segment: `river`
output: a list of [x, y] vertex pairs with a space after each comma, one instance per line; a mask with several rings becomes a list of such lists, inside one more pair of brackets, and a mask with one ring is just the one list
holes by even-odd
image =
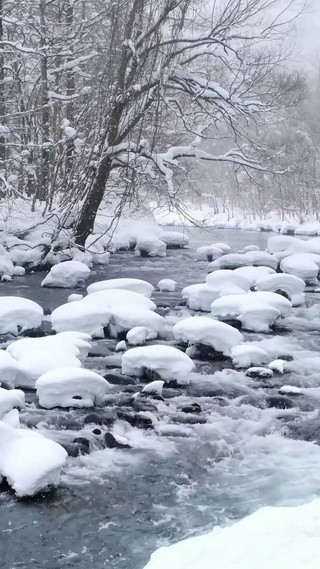
[[[233, 366], [229, 363], [219, 362], [197, 362], [197, 379], [184, 389], [166, 390], [165, 402], [157, 401], [151, 412], [155, 425], [155, 430], [133, 429], [126, 430], [133, 450], [101, 450], [100, 436], [87, 433], [94, 450], [90, 455], [80, 458], [70, 458], [58, 489], [35, 499], [18, 500], [5, 488], [0, 494], [0, 525], [1, 569], [48, 569], [75, 568], [142, 569], [156, 547], [210, 530], [213, 525], [230, 523], [264, 505], [299, 504], [320, 495], [320, 447], [312, 441], [320, 442], [319, 398], [311, 401], [296, 400], [290, 409], [267, 407], [263, 403], [271, 394], [278, 394], [278, 381], [264, 382], [259, 380], [239, 382], [239, 373], [222, 371]], [[129, 252], [112, 255], [109, 267], [97, 271], [90, 276], [90, 283], [104, 278], [129, 277], [143, 278], [155, 285], [162, 278], [174, 278], [178, 284], [176, 293], [157, 293], [153, 296], [158, 306], [173, 318], [181, 316], [186, 309], [180, 305], [180, 290], [189, 284], [205, 281], [207, 263], [196, 261], [195, 248], [213, 241], [225, 241], [236, 251], [252, 243], [264, 248], [270, 234], [230, 230], [192, 229], [187, 230], [191, 238], [191, 249], [169, 251], [166, 258], [142, 259]], [[28, 406], [22, 414], [22, 422], [30, 426], [35, 425], [59, 442], [68, 442], [82, 426], [83, 418], [89, 411], [42, 410], [37, 407], [32, 393], [27, 393]], [[39, 288], [44, 274], [36, 273], [1, 284], [1, 295], [20, 295], [34, 300], [49, 310], [65, 302], [71, 291]], [[279, 330], [279, 340], [289, 353], [296, 341], [306, 350], [319, 350], [318, 332], [311, 325], [309, 331], [296, 325], [290, 330]], [[206, 423], [190, 424], [176, 410], [177, 404], [200, 403]], [[101, 372], [113, 361], [101, 356], [88, 358], [86, 366]], [[112, 354], [116, 342], [112, 340], [94, 341], [94, 352], [101, 354]], [[118, 396], [110, 404], [108, 411], [126, 407], [123, 386], [119, 386]], [[246, 339], [271, 339], [272, 335], [247, 334]], [[298, 319], [309, 314], [306, 308], [297, 310]], [[314, 295], [310, 294], [308, 304], [314, 304]], [[222, 372], [213, 377], [213, 373], [220, 368]], [[286, 383], [296, 379], [286, 376]]]

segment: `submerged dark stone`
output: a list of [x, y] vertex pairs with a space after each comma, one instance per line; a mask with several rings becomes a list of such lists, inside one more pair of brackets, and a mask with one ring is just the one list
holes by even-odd
[[101, 435], [102, 433], [101, 429], [97, 428], [94, 428], [92, 431], [93, 434], [96, 435]]
[[127, 422], [132, 426], [135, 427], [145, 429], [153, 428], [153, 424], [152, 420], [148, 417], [138, 414], [132, 414], [128, 412], [122, 410], [118, 410], [117, 412], [118, 418]]
[[265, 401], [267, 406], [271, 408], [272, 407], [280, 409], [290, 409], [294, 407], [295, 406], [293, 402], [287, 397], [278, 395], [274, 396], [266, 397]]
[[91, 413], [84, 418], [84, 424], [90, 424], [103, 425], [103, 421], [102, 417], [95, 413]]
[[73, 443], [77, 445], [81, 454], [88, 454], [90, 451], [90, 444], [89, 440], [84, 437], [78, 437], [74, 439]]
[[191, 403], [191, 404], [185, 406], [181, 408], [180, 407], [181, 412], [193, 414], [202, 412], [201, 406], [199, 404], [195, 403]]
[[133, 385], [137, 384], [135, 379], [130, 377], [130, 376], [123, 375], [119, 373], [113, 372], [109, 372], [104, 375], [104, 378], [110, 383], [116, 385]]

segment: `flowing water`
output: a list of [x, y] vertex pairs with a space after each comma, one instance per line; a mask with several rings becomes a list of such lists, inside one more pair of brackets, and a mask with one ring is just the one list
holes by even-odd
[[[27, 393], [28, 407], [22, 415], [22, 421], [64, 444], [70, 443], [76, 436], [85, 436], [90, 442], [92, 453], [78, 458], [69, 458], [58, 489], [35, 499], [18, 500], [5, 488], [0, 495], [0, 533], [1, 569], [44, 569], [75, 568], [142, 569], [155, 548], [207, 531], [215, 524], [224, 524], [242, 517], [264, 505], [298, 504], [320, 495], [320, 399], [316, 389], [314, 397], [291, 397], [285, 410], [266, 403], [283, 383], [320, 387], [320, 373], [303, 369], [270, 381], [251, 379], [233, 369], [228, 361], [197, 362], [196, 373], [188, 387], [164, 390], [165, 401], [145, 401], [145, 415], [153, 419], [155, 429], [134, 428], [124, 421], [117, 421], [115, 431], [126, 436], [132, 449], [103, 449], [102, 438], [107, 427], [99, 427], [101, 434], [94, 434], [90, 425], [83, 426], [83, 419], [91, 410], [40, 410], [35, 403], [33, 392]], [[176, 293], [156, 293], [154, 299], [170, 323], [188, 311], [181, 305], [180, 289], [189, 284], [204, 281], [207, 263], [196, 261], [194, 248], [215, 241], [224, 241], [237, 251], [251, 243], [264, 248], [269, 234], [251, 232], [190, 229], [191, 249], [170, 251], [165, 259], [141, 259], [128, 252], [113, 255], [109, 267], [90, 276], [91, 282], [104, 278], [133, 277], [145, 279], [155, 285], [162, 278], [174, 278], [178, 284]], [[315, 294], [309, 294], [307, 307], [295, 309], [286, 329], [280, 328], [278, 335], [245, 334], [246, 339], [264, 341], [269, 350], [289, 356], [297, 350], [319, 350], [320, 311], [314, 301]], [[31, 298], [50, 310], [65, 302], [71, 291], [39, 288], [43, 274], [35, 273], [1, 285], [0, 293], [19, 295]], [[119, 365], [119, 358], [112, 355], [116, 342], [112, 340], [94, 341], [95, 356], [87, 359], [86, 366], [103, 373]], [[119, 386], [106, 409], [96, 412], [111, 415], [118, 409], [130, 411], [130, 393], [126, 393], [127, 386]], [[179, 412], [179, 406], [196, 402], [202, 407], [201, 419]]]

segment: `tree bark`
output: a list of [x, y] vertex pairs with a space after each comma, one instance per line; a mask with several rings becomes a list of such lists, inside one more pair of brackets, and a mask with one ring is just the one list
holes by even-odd
[[42, 144], [41, 159], [41, 172], [39, 178], [39, 183], [36, 197], [41, 201], [45, 201], [49, 192], [50, 157], [50, 150], [49, 146], [50, 142], [50, 116], [48, 90], [48, 61], [46, 53], [46, 35], [45, 12], [46, 4], [45, 0], [40, 0], [41, 47], [42, 48], [41, 67], [41, 107], [42, 105], [41, 116]]
[[[5, 117], [4, 119], [6, 113], [4, 83], [4, 66], [5, 62], [4, 55], [4, 49], [3, 46], [0, 55], [0, 121], [3, 128], [5, 125]], [[0, 167], [3, 168], [5, 164], [6, 154], [6, 139], [4, 134], [0, 134]], [[0, 0], [0, 41], [2, 42], [4, 38], [3, 19], [3, 0]]]
[[84, 247], [87, 236], [92, 233], [97, 212], [104, 195], [106, 183], [107, 183], [111, 170], [111, 161], [108, 157], [104, 157], [100, 163], [91, 190], [86, 198], [82, 208], [80, 218], [76, 230], [75, 243]]

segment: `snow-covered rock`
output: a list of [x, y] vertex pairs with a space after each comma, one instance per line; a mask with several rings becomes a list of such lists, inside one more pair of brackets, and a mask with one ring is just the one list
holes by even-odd
[[280, 266], [282, 272], [290, 274], [296, 276], [304, 281], [309, 284], [316, 284], [319, 271], [320, 259], [319, 255], [304, 253], [297, 253], [286, 257], [281, 261]]
[[181, 293], [184, 300], [186, 300], [186, 304], [192, 309], [201, 311], [210, 312], [212, 303], [215, 299], [219, 297], [219, 291], [211, 288], [205, 283], [190, 285], [184, 288]]
[[162, 569], [166, 567], [171, 569], [211, 569], [215, 567], [221, 569], [280, 569], [284, 568], [301, 569], [318, 569], [320, 552], [319, 539], [320, 513], [320, 500], [317, 499], [309, 503], [293, 507], [263, 507], [256, 512], [230, 526], [224, 527], [215, 527], [212, 532], [196, 537], [192, 537], [171, 546], [162, 547], [152, 554], [151, 558], [144, 569]]
[[130, 290], [114, 289], [102, 290], [90, 294], [81, 301], [64, 304], [53, 311], [51, 318], [53, 329], [58, 332], [68, 330], [74, 330], [86, 332], [93, 337], [103, 338], [106, 331], [112, 337], [116, 337], [123, 332], [127, 332], [133, 328], [139, 326], [145, 326], [155, 337], [163, 330], [164, 324], [164, 320], [160, 315], [154, 312], [156, 305], [148, 298], [142, 294], [137, 293]]
[[285, 395], [298, 395], [302, 394], [302, 389], [298, 387], [289, 385], [284, 385], [279, 389], [279, 393]]
[[92, 284], [87, 287], [87, 291], [89, 295], [96, 292], [104, 290], [113, 289], [122, 289], [132, 291], [140, 294], [150, 298], [155, 288], [149, 283], [143, 280], [130, 278], [120, 278], [118, 279], [111, 279], [97, 282]]
[[83, 295], [79, 294], [72, 294], [68, 296], [68, 302], [72, 302], [79, 301], [83, 299]]
[[14, 388], [17, 384], [17, 379], [21, 373], [20, 367], [17, 361], [12, 357], [10, 353], [0, 348], [0, 384], [9, 388]]
[[25, 274], [25, 270], [22, 266], [16, 265], [18, 266], [14, 266], [13, 273], [14, 276], [24, 276]]
[[188, 236], [183, 233], [179, 232], [171, 231], [162, 231], [160, 235], [159, 236], [161, 240], [162, 241], [166, 244], [167, 248], [181, 248], [186, 247], [189, 245], [190, 239]]
[[174, 326], [173, 331], [176, 340], [190, 344], [202, 344], [212, 347], [215, 351], [223, 353], [225, 355], [229, 355], [231, 348], [243, 342], [243, 336], [239, 331], [229, 325], [207, 317], [195, 316], [196, 317], [187, 318], [180, 321]]
[[273, 371], [275, 371], [282, 374], [284, 373], [284, 368], [286, 361], [281, 359], [277, 359], [272, 361], [268, 364], [268, 367]]
[[132, 328], [127, 334], [126, 337], [129, 344], [134, 345], [141, 345], [145, 344], [146, 341], [149, 340], [153, 339], [157, 337], [157, 332], [154, 331], [142, 326]]
[[259, 251], [260, 249], [260, 247], [256, 245], [247, 245], [249, 246], [245, 246], [242, 251], [239, 252], [244, 253], [255, 251]]
[[163, 387], [165, 383], [163, 380], [157, 380], [152, 382], [151, 382], [145, 386], [142, 390], [142, 393], [156, 394], [161, 397], [163, 393]]
[[278, 268], [279, 263], [276, 257], [275, 257], [269, 253], [261, 251], [251, 251], [244, 254], [245, 258], [249, 260], [249, 261], [252, 266], [264, 266], [269, 267], [275, 270]]
[[89, 407], [102, 404], [104, 398], [110, 389], [110, 384], [100, 375], [90, 370], [68, 367], [65, 367], [45, 373], [39, 377], [35, 385], [40, 405], [45, 408], [62, 407]]
[[256, 267], [242, 267], [234, 270], [233, 273], [246, 279], [250, 283], [249, 288], [255, 285], [255, 284], [259, 279], [271, 274], [276, 274], [273, 268], [262, 266], [258, 266]]
[[4, 275], [12, 276], [14, 273], [14, 267], [13, 263], [10, 258], [8, 258], [2, 255], [0, 255], [0, 275], [1, 279]]
[[27, 330], [38, 328], [40, 327], [43, 319], [43, 310], [37, 303], [25, 298], [14, 296], [4, 296], [0, 298], [0, 334], [12, 333], [12, 334], [16, 335]]
[[216, 270], [227, 269], [235, 269], [240, 267], [251, 266], [254, 264], [247, 256], [247, 254], [229, 253], [211, 262], [208, 266], [208, 272], [212, 272]]
[[7, 479], [8, 483], [19, 497], [28, 496], [32, 496], [45, 489], [49, 486], [58, 484], [61, 470], [64, 465], [67, 458], [67, 453], [64, 448], [52, 440], [46, 438], [39, 433], [25, 429], [15, 429], [0, 420], [0, 473]]
[[243, 329], [258, 332], [268, 332], [270, 328], [281, 315], [280, 311], [275, 307], [260, 301], [253, 301], [252, 303], [241, 306], [240, 312], [237, 318], [241, 323]]
[[258, 279], [255, 283], [255, 290], [260, 291], [267, 291], [276, 292], [280, 291], [285, 293], [291, 301], [293, 306], [297, 306], [304, 303], [305, 299], [304, 291], [305, 287], [305, 282], [300, 278], [290, 274], [273, 274]]
[[211, 262], [219, 258], [224, 254], [223, 250], [218, 247], [214, 244], [211, 244], [213, 245], [199, 247], [196, 251], [197, 259], [200, 260], [206, 260], [210, 262]]
[[289, 248], [292, 244], [293, 246], [299, 242], [300, 244], [303, 243], [301, 240], [296, 238], [292, 236], [282, 235], [276, 235], [278, 236], [273, 236], [268, 239], [267, 250], [268, 248], [269, 253], [273, 254], [277, 252], [285, 251], [285, 250]]
[[53, 266], [45, 278], [41, 283], [41, 286], [46, 287], [68, 288], [72, 288], [80, 284], [83, 284], [90, 274], [90, 270], [88, 266], [81, 262], [72, 260], [74, 261], [66, 261]]
[[251, 282], [250, 279], [243, 275], [238, 272], [231, 270], [225, 269], [223, 270], [218, 270], [212, 273], [208, 274], [206, 278], [206, 282], [207, 286], [213, 289], [223, 292], [224, 288], [230, 286], [228, 285], [233, 285], [241, 289], [246, 292], [249, 290]]
[[10, 411], [15, 408], [23, 409], [25, 406], [25, 395], [23, 391], [18, 389], [14, 389], [8, 390], [0, 388], [0, 422], [6, 414]]
[[115, 348], [115, 351], [118, 352], [125, 351], [127, 350], [127, 346], [125, 341], [123, 340], [119, 342], [118, 343]]
[[156, 257], [154, 256], [165, 257], [166, 255], [166, 243], [155, 236], [149, 236], [139, 236], [136, 243], [135, 251], [138, 256], [145, 256]]
[[194, 364], [190, 358], [183, 352], [173, 347], [164, 345], [154, 345], [148, 346], [133, 348], [124, 353], [122, 357], [122, 373], [139, 377], [143, 376], [145, 369], [147, 369], [155, 372], [165, 381], [175, 380], [184, 382], [188, 379], [188, 375], [194, 370]]
[[267, 363], [270, 359], [266, 351], [258, 347], [251, 344], [242, 344], [232, 348], [230, 354], [234, 365], [238, 368], [248, 368], [252, 366], [260, 366]]
[[163, 279], [158, 282], [157, 287], [160, 291], [161, 292], [175, 292], [177, 282], [171, 279]]

